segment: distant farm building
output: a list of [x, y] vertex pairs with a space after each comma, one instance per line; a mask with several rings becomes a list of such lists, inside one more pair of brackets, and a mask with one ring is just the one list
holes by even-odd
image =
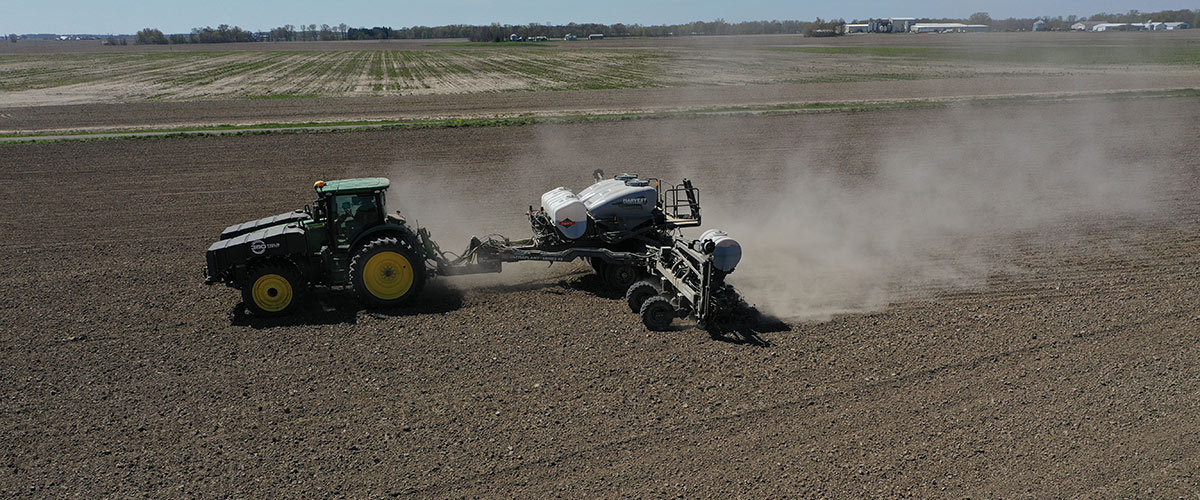
[[1043, 20], [1038, 20], [1033, 23], [1032, 27], [1032, 31], [1048, 31], [1047, 23]]
[[1189, 29], [1190, 25], [1185, 22], [1162, 22], [1148, 21], [1144, 23], [1098, 23], [1093, 25], [1089, 30], [1098, 32], [1105, 31], [1168, 31], [1185, 29]]
[[569, 41], [574, 41], [578, 40], [578, 36], [573, 34], [567, 34], [564, 36], [564, 40]]
[[916, 19], [909, 17], [894, 17], [886, 20], [888, 24], [884, 25], [883, 20], [875, 21], [880, 24], [879, 28], [882, 29], [886, 28], [890, 30], [885, 32], [893, 32], [897, 33], [908, 32], [911, 30], [912, 26], [916, 24]]
[[910, 31], [914, 33], [941, 33], [964, 32], [985, 32], [990, 31], [990, 26], [986, 25], [972, 25], [957, 23], [917, 23], [912, 25]]
[[1103, 23], [1096, 21], [1082, 21], [1072, 24], [1070, 28], [1075, 31], [1090, 31], [1095, 26]]
[[903, 17], [873, 19], [866, 23], [854, 23], [843, 25], [842, 29], [843, 33], [896, 33], [908, 32], [915, 23], [915, 18]]
[[945, 23], [918, 23], [915, 18], [907, 17], [895, 17], [889, 18], [874, 19], [864, 23], [852, 23], [843, 25], [842, 32], [846, 34], [855, 33], [939, 33], [962, 32], [986, 32], [991, 30], [990, 26], [979, 24]]
[[589, 40], [600, 40], [604, 39], [604, 35], [602, 34], [592, 34], [590, 35], [589, 36]]
[[1145, 25], [1145, 30], [1158, 31], [1163, 31], [1185, 29], [1191, 28], [1188, 23], [1182, 22], [1162, 22], [1148, 21]]

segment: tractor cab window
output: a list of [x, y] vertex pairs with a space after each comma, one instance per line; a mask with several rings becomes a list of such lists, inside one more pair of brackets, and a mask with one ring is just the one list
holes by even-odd
[[333, 201], [334, 220], [337, 227], [338, 239], [347, 242], [362, 231], [378, 224], [382, 218], [382, 212], [377, 202], [377, 198], [373, 193], [363, 195], [348, 195], [336, 196]]
[[326, 217], [328, 216], [324, 200], [320, 199], [316, 199], [310, 206], [310, 214], [315, 221], [325, 221]]

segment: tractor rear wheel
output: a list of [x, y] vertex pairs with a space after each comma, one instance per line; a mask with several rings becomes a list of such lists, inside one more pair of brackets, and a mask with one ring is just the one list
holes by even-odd
[[653, 283], [646, 281], [638, 281], [629, 287], [626, 293], [626, 300], [632, 312], [636, 313], [640, 313], [642, 307], [647, 300], [659, 294], [658, 290]]
[[419, 294], [426, 279], [424, 262], [416, 257], [415, 251], [395, 237], [381, 237], [366, 243], [355, 252], [350, 262], [350, 270], [352, 285], [361, 302], [372, 307], [389, 307], [403, 304]]
[[675, 309], [667, 298], [662, 296], [657, 296], [647, 299], [641, 308], [640, 313], [644, 325], [649, 329], [653, 331], [662, 331], [667, 330], [677, 314]]
[[263, 316], [274, 316], [283, 315], [293, 311], [297, 305], [302, 302], [306, 286], [294, 266], [282, 263], [266, 263], [251, 267], [242, 285], [243, 303], [252, 314]]

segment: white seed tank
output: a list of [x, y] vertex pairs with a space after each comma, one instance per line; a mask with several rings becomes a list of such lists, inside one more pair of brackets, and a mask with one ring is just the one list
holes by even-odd
[[641, 180], [630, 174], [622, 174], [614, 178], [600, 181], [581, 191], [579, 197], [592, 217], [597, 223], [616, 229], [630, 229], [652, 218], [658, 195], [657, 189], [647, 181]]
[[725, 272], [732, 272], [736, 266], [740, 261], [742, 251], [739, 243], [723, 231], [713, 229], [704, 232], [699, 239], [704, 246], [711, 241], [714, 245], [712, 254], [713, 258], [714, 266]]
[[563, 236], [569, 239], [576, 239], [582, 236], [587, 231], [588, 211], [584, 204], [579, 197], [564, 187], [559, 187], [543, 194], [541, 198], [541, 205], [550, 219]]

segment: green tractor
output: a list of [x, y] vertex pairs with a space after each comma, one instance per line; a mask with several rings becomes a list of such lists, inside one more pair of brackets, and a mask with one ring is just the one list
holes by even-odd
[[386, 307], [403, 304], [419, 294], [430, 272], [425, 261], [438, 255], [424, 230], [409, 226], [403, 217], [385, 213], [385, 197], [390, 181], [384, 177], [315, 182], [316, 201], [300, 210], [230, 226], [221, 233], [220, 240], [209, 247], [206, 254], [205, 284], [223, 283], [241, 290], [244, 304], [252, 313], [265, 316], [286, 314], [296, 309], [313, 286], [350, 287], [365, 305]]
[[[588, 209], [580, 198], [560, 187], [543, 196], [543, 209], [529, 212], [534, 237], [518, 241], [494, 235], [484, 239], [472, 238], [464, 252], [456, 255], [441, 250], [426, 230], [385, 212], [386, 192], [391, 182], [384, 177], [315, 182], [316, 200], [302, 209], [230, 226], [206, 252], [205, 284], [222, 283], [241, 290], [244, 307], [257, 316], [287, 315], [302, 306], [306, 294], [315, 288], [351, 289], [367, 307], [389, 307], [403, 304], [418, 296], [427, 281], [436, 277], [501, 272], [502, 264], [522, 261], [569, 262], [585, 258], [600, 270], [628, 270], [627, 274], [600, 271], [614, 287], [624, 291], [630, 305], [651, 329], [665, 329], [675, 317], [695, 317], [699, 325], [714, 325], [743, 317], [738, 312], [751, 310], [725, 278], [741, 260], [741, 245], [721, 231], [709, 230], [696, 241], [669, 234], [672, 230], [699, 225], [699, 202], [691, 182], [663, 191], [629, 174], [601, 180], [583, 193], [594, 206]], [[583, 215], [563, 215], [567, 209], [584, 210]], [[643, 248], [630, 248], [633, 239], [641, 240]], [[622, 229], [621, 224], [631, 220], [636, 224]], [[680, 206], [691, 209], [681, 217]], [[562, 227], [577, 230], [573, 237]], [[627, 211], [614, 215], [616, 207]]]

